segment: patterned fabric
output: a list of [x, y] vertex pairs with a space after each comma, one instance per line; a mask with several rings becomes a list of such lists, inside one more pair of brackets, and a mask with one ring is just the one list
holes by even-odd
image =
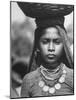
[[[65, 69], [67, 73], [66, 76], [65, 81], [63, 84], [62, 82], [61, 89], [56, 91], [54, 94], [50, 94], [49, 92], [44, 92], [40, 86], [39, 88], [39, 80], [40, 82], [43, 78], [40, 72], [40, 68], [36, 68], [38, 69], [36, 70], [32, 72], [31, 72], [25, 76], [23, 82], [21, 92], [21, 97], [35, 97], [46, 96], [50, 96], [65, 95], [74, 94], [73, 83], [73, 70], [68, 68], [69, 67], [64, 66], [64, 70]], [[54, 82], [55, 81], [52, 82], [45, 79], [45, 83], [46, 81], [49, 85], [50, 84], [54, 85], [56, 81]]]

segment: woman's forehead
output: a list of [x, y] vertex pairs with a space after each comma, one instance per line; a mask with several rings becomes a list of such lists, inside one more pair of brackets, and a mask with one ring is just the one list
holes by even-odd
[[50, 28], [45, 29], [44, 34], [40, 37], [43, 38], [60, 38], [60, 36], [57, 28], [52, 27], [48, 27]]

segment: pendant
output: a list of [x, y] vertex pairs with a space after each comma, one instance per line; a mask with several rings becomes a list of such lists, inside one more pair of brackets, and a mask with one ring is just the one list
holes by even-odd
[[55, 92], [55, 88], [53, 87], [51, 88], [49, 88], [49, 93], [54, 94]]
[[42, 81], [40, 81], [39, 84], [40, 87], [42, 87], [46, 84]]
[[45, 85], [43, 88], [44, 93], [45, 92], [48, 92], [49, 88], [50, 87]]
[[58, 84], [55, 84], [55, 89], [59, 90], [61, 88], [61, 84], [60, 83], [56, 83]]
[[63, 70], [63, 74], [66, 74], [66, 70]]
[[65, 75], [63, 75], [59, 80], [60, 84], [61, 83], [65, 82]]

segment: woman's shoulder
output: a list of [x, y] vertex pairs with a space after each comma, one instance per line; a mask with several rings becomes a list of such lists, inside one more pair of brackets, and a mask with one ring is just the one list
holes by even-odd
[[66, 81], [65, 82], [70, 86], [73, 88], [74, 82], [74, 70], [70, 68], [68, 68], [65, 64], [64, 68], [66, 71]]
[[73, 69], [68, 67], [65, 65], [64, 64], [64, 69], [65, 69], [67, 73], [67, 77], [71, 78], [72, 77], [73, 77], [74, 70]]
[[39, 75], [38, 69], [39, 71], [38, 67], [36, 70], [29, 73], [25, 75], [23, 80], [26, 81], [30, 81], [31, 84], [31, 81], [35, 81], [33, 80], [37, 78], [36, 77], [40, 76]]
[[35, 80], [37, 80], [36, 76], [37, 78], [38, 76], [38, 69], [36, 69], [36, 70], [29, 73], [24, 76], [21, 90], [21, 96], [24, 97], [29, 97], [29, 94], [31, 90], [31, 88], [35, 82]]

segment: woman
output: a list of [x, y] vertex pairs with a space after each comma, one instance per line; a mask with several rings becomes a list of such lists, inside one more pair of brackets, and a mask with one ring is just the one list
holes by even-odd
[[[21, 91], [21, 97], [33, 97], [48, 96], [65, 95], [70, 94], [74, 94], [73, 83], [73, 59], [69, 48], [70, 46], [70, 44], [68, 40], [67, 33], [64, 27], [64, 19], [63, 15], [70, 13], [73, 10], [67, 10], [68, 13], [64, 12], [57, 12], [57, 10], [55, 11], [54, 7], [53, 10], [54, 13], [48, 14], [47, 15], [43, 13], [43, 14], [36, 11], [37, 12], [36, 15], [37, 15], [36, 18], [37, 29], [35, 31], [35, 35], [34, 46], [32, 55], [30, 63], [29, 71], [32, 70], [36, 70], [27, 74], [24, 78]], [[27, 10], [23, 9], [23, 6], [22, 6], [18, 3], [20, 7], [21, 7], [23, 11], [25, 11], [27, 15], [31, 15], [30, 13], [27, 13]], [[33, 17], [35, 12], [32, 12], [32, 15]], [[35, 3], [33, 7], [35, 7], [36, 4]], [[56, 9], [56, 5], [52, 5], [55, 7]], [[28, 4], [26, 3], [27, 5], [25, 6], [28, 6]], [[45, 3], [44, 5], [41, 6], [45, 6]], [[32, 10], [29, 11], [33, 11], [33, 8]], [[39, 3], [38, 6], [40, 6]], [[26, 7], [27, 9], [29, 8], [27, 7]], [[67, 6], [63, 7], [64, 8]], [[46, 16], [43, 16], [44, 15]]]

